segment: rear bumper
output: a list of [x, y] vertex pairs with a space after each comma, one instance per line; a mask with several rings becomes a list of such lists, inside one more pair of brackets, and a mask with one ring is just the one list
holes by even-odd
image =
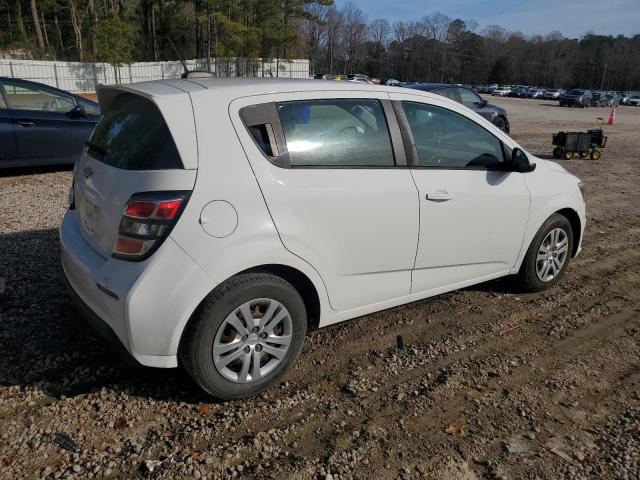
[[185, 325], [199, 303], [216, 285], [169, 236], [150, 258], [142, 262], [129, 262], [100, 256], [83, 237], [79, 220], [75, 210], [70, 210], [66, 214], [60, 227], [61, 261], [65, 279], [83, 314], [98, 332], [122, 348], [140, 364], [153, 367], [168, 368], [177, 367], [177, 352], [180, 338]]
[[68, 291], [81, 314], [88, 324], [100, 335], [111, 344], [114, 349], [118, 352], [123, 359], [130, 363], [140, 364], [131, 354], [120, 340], [115, 331], [94, 312], [91, 309], [76, 292], [72, 286], [62, 266], [62, 278], [66, 286]]

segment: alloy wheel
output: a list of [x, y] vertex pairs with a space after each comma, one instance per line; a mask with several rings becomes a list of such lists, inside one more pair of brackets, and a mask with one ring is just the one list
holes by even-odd
[[289, 349], [292, 338], [292, 322], [290, 314], [283, 304], [273, 299], [261, 298], [248, 301], [233, 310], [225, 319], [216, 333], [212, 351], [214, 364], [218, 372], [227, 380], [237, 383], [249, 383], [258, 381], [270, 374], [284, 359]]
[[557, 227], [547, 233], [539, 247], [536, 259], [536, 272], [539, 279], [544, 282], [549, 282], [556, 278], [561, 271], [566, 261], [568, 253], [568, 236], [566, 231], [562, 228]]

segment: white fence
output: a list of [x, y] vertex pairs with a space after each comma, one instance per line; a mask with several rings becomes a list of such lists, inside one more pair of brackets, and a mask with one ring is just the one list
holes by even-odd
[[[0, 60], [0, 76], [26, 79], [46, 84], [76, 93], [93, 93], [98, 84], [132, 83], [142, 81], [177, 78], [183, 73], [182, 64], [178, 61], [154, 62], [142, 62], [125, 65], [114, 66], [106, 63], [68, 62], [24, 60]], [[210, 67], [213, 74], [219, 77], [260, 77], [309, 78], [309, 60], [303, 59], [286, 60], [282, 59], [210, 58]], [[192, 59], [185, 62], [189, 70], [207, 70], [207, 59]]]

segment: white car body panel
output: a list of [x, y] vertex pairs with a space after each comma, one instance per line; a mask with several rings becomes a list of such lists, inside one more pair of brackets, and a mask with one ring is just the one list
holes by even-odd
[[410, 173], [407, 169], [381, 168], [305, 168], [287, 169], [278, 167], [267, 161], [252, 140], [243, 125], [238, 113], [242, 107], [258, 103], [312, 99], [351, 98], [373, 98], [388, 100], [387, 92], [366, 93], [362, 92], [312, 92], [248, 97], [234, 101], [229, 108], [231, 117], [259, 183], [282, 242], [288, 250], [306, 261], [322, 274], [328, 289], [330, 303], [335, 310], [345, 310], [406, 295], [410, 292], [411, 274], [415, 257], [418, 209], [415, 187]]
[[[164, 116], [185, 165], [185, 171], [113, 172], [93, 164], [105, 212], [96, 237], [83, 233], [77, 209], [68, 211], [61, 227], [63, 267], [70, 284], [82, 301], [112, 329], [130, 353], [142, 364], [160, 367], [176, 367], [179, 342], [187, 322], [198, 305], [214, 287], [240, 272], [265, 265], [283, 265], [303, 273], [315, 287], [320, 305], [319, 327], [517, 272], [530, 242], [541, 225], [552, 213], [565, 208], [577, 212], [583, 230], [585, 221], [584, 204], [577, 185], [579, 181], [554, 163], [528, 156], [538, 166], [534, 172], [502, 174], [483, 171], [422, 170], [418, 168], [344, 169], [286, 169], [270, 164], [252, 140], [237, 114], [242, 106], [271, 101], [328, 98], [410, 99], [448, 108], [481, 124], [510, 148], [518, 146], [510, 137], [464, 106], [428, 92], [399, 93], [398, 88], [346, 82], [190, 79], [101, 88], [100, 99], [105, 106], [121, 91], [145, 96], [156, 104]], [[144, 191], [193, 189], [184, 211], [167, 239], [152, 256], [141, 262], [127, 262], [109, 256], [109, 235], [113, 235], [128, 194]], [[231, 205], [237, 220], [219, 220], [233, 223], [226, 235], [212, 236], [200, 225], [206, 207], [218, 201]], [[424, 201], [424, 193], [433, 189], [447, 189], [455, 199], [439, 204]], [[118, 299], [104, 295], [98, 283], [117, 293]], [[79, 186], [80, 197], [91, 191], [91, 183]], [[76, 173], [76, 182], [88, 160], [83, 159]], [[471, 265], [461, 269], [454, 265]]]
[[[464, 169], [411, 168], [419, 192], [420, 216], [420, 238], [412, 280], [412, 293], [424, 292], [473, 279], [479, 279], [494, 275], [508, 274], [519, 256], [529, 216], [530, 196], [525, 180], [526, 175], [522, 173]], [[505, 143], [511, 146], [511, 139], [491, 123], [470, 110], [457, 108], [457, 112], [482, 125]], [[433, 105], [454, 110], [454, 102], [443, 98], [428, 102]], [[395, 93], [391, 95], [392, 100], [421, 101], [413, 95]], [[427, 195], [440, 192], [448, 196], [451, 200], [441, 201], [427, 200]]]

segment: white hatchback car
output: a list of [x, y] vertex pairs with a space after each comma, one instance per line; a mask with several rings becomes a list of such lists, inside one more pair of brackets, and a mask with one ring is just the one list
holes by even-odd
[[71, 290], [93, 326], [122, 345], [140, 364], [156, 367], [183, 367], [204, 390], [219, 398], [231, 399], [251, 396], [277, 382], [300, 353], [306, 331], [511, 274], [526, 291], [538, 291], [553, 285], [564, 274], [570, 259], [578, 253], [586, 219], [579, 180], [554, 163], [531, 156], [503, 132], [466, 107], [441, 96], [413, 90], [339, 82], [191, 79], [99, 88], [98, 94], [103, 115], [75, 169], [69, 209], [60, 228], [63, 270]]

